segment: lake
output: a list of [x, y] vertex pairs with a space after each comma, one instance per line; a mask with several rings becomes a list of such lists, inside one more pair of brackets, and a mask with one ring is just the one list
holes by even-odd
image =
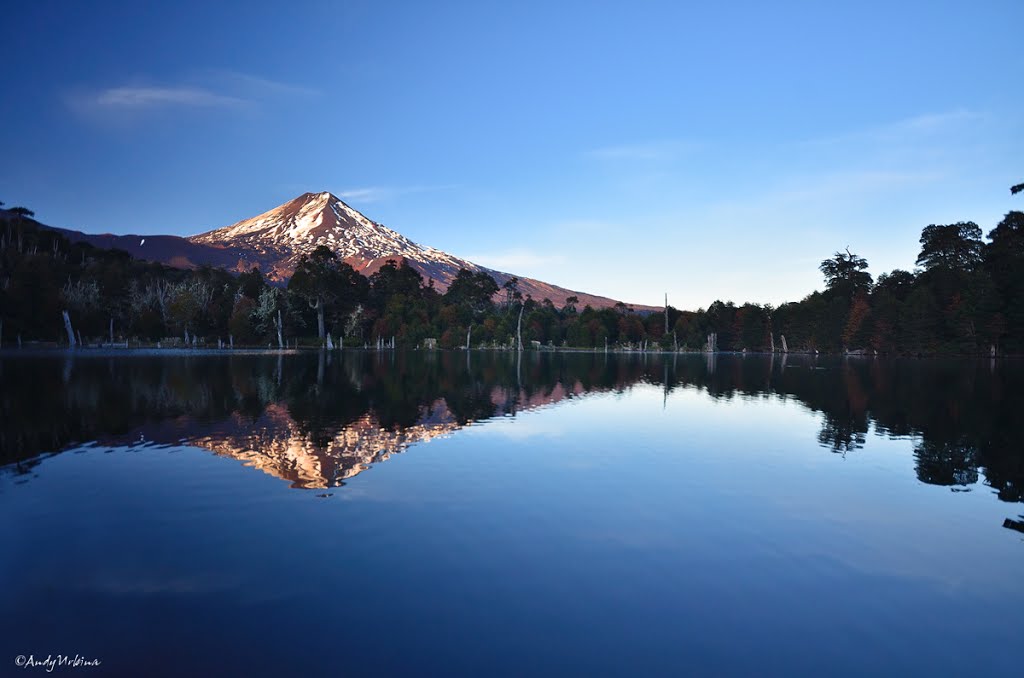
[[18, 656], [100, 658], [102, 666], [76, 669], [82, 675], [934, 675], [1017, 674], [1020, 670], [1024, 585], [1024, 363], [789, 356], [411, 352], [201, 353], [164, 351], [0, 356], [0, 580], [0, 623], [6, 676]]

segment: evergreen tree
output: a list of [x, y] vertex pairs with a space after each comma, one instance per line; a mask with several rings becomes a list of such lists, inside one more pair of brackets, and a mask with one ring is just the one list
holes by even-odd
[[851, 300], [857, 293], [869, 291], [872, 281], [872, 277], [866, 270], [868, 266], [867, 261], [846, 249], [845, 252], [836, 252], [832, 258], [823, 261], [819, 267], [825, 278], [827, 291], [833, 294]]
[[916, 261], [917, 265], [929, 270], [941, 267], [959, 271], [972, 271], [982, 262], [983, 244], [981, 238], [982, 232], [979, 226], [973, 222], [959, 222], [954, 224], [944, 225], [929, 225], [923, 231], [920, 239], [921, 249]]

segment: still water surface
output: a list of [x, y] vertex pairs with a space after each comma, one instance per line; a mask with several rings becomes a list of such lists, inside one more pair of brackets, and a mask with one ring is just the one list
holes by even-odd
[[1024, 586], [1024, 365], [1013, 363], [747, 357], [425, 353], [163, 354], [0, 357], [0, 649], [0, 675], [13, 672], [16, 655], [79, 655], [103, 660], [95, 675], [670, 675], [861, 674], [1012, 675], [1021, 669]]

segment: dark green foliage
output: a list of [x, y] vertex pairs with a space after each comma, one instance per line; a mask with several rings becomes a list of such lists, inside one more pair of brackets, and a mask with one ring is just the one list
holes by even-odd
[[[472, 346], [513, 347], [521, 309], [523, 345], [587, 348], [621, 347], [702, 350], [710, 333], [715, 333], [720, 351], [780, 350], [784, 334], [790, 351], [876, 351], [884, 353], [988, 353], [992, 346], [1005, 353], [1024, 353], [1024, 212], [1012, 211], [982, 241], [981, 228], [971, 222], [929, 226], [922, 231], [918, 272], [895, 270], [872, 281], [867, 260], [845, 249], [820, 264], [826, 286], [799, 301], [772, 306], [717, 300], [705, 310], [640, 313], [621, 303], [610, 309], [578, 308], [579, 299], [570, 296], [561, 310], [547, 299], [524, 298], [514, 277], [500, 285], [486, 272], [461, 269], [443, 295], [403, 260], [388, 261], [367, 279], [324, 246], [301, 259], [285, 291], [269, 284], [257, 268], [236, 276], [218, 269], [181, 270], [133, 259], [125, 252], [75, 244], [32, 220], [30, 209], [16, 208], [0, 213], [0, 339], [6, 347], [18, 340], [66, 343], [61, 314], [66, 309], [86, 343], [133, 338], [152, 341], [188, 335], [207, 345], [233, 337], [237, 344], [276, 345], [279, 316], [285, 338], [344, 338], [346, 346], [373, 344], [380, 339], [410, 348], [432, 338], [443, 348], [462, 347], [469, 336]], [[831, 442], [842, 448], [845, 436]]]
[[243, 273], [238, 276], [238, 290], [244, 296], [254, 300], [259, 299], [260, 294], [267, 285], [263, 275], [257, 267], [253, 267], [250, 271]]
[[437, 309], [439, 296], [432, 286], [424, 286], [422, 276], [402, 259], [401, 265], [391, 259], [369, 278], [369, 291], [366, 321], [370, 327], [371, 337], [393, 338], [404, 345], [418, 345], [425, 339], [433, 336], [430, 324], [431, 311]]
[[844, 252], [836, 252], [833, 257], [822, 262], [819, 267], [825, 277], [827, 291], [850, 300], [858, 293], [867, 291], [871, 287], [872, 279], [866, 270], [868, 266], [867, 261], [863, 258], [851, 253], [848, 249]]
[[995, 327], [1004, 338], [1006, 349], [1013, 352], [1024, 352], [1024, 212], [1010, 211], [988, 235], [991, 242], [985, 249], [984, 256], [985, 268], [989, 273], [996, 292], [997, 317], [993, 318]]
[[476, 312], [481, 312], [491, 306], [493, 297], [499, 290], [498, 285], [490, 275], [482, 271], [474, 273], [466, 269], [460, 269], [444, 296], [446, 303], [464, 307]]
[[306, 302], [308, 306], [316, 314], [317, 337], [322, 340], [328, 331], [335, 335], [342, 330], [344, 320], [366, 296], [368, 285], [366, 278], [358, 273], [347, 263], [338, 261], [334, 253], [322, 244], [316, 248], [310, 257], [303, 255], [288, 285], [288, 293]]
[[923, 230], [920, 240], [922, 248], [915, 262], [926, 270], [943, 268], [960, 271], [972, 271], [981, 263], [983, 247], [981, 228], [973, 222], [959, 222], [954, 224], [944, 225], [929, 225]]

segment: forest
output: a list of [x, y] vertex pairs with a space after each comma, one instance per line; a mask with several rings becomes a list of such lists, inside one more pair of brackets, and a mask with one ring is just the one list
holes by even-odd
[[514, 278], [500, 287], [487, 273], [461, 270], [444, 293], [406, 264], [390, 262], [366, 278], [323, 246], [301, 260], [286, 287], [269, 284], [257, 268], [241, 274], [210, 268], [187, 270], [135, 259], [123, 251], [101, 249], [70, 241], [34, 220], [32, 211], [23, 207], [4, 209], [0, 202], [0, 348], [40, 344], [204, 346], [375, 346], [459, 348], [562, 348], [614, 350], [720, 351], [859, 352], [897, 355], [954, 354], [1024, 355], [1024, 212], [1011, 211], [983, 237], [982, 228], [972, 221], [926, 226], [921, 233], [919, 254], [911, 270], [895, 270], [872, 278], [865, 259], [845, 248], [820, 263], [825, 286], [800, 300], [777, 306], [719, 300], [695, 312], [666, 307], [664, 312], [638, 312], [621, 303], [612, 308], [579, 307], [574, 296], [560, 309], [547, 299], [524, 298]]

